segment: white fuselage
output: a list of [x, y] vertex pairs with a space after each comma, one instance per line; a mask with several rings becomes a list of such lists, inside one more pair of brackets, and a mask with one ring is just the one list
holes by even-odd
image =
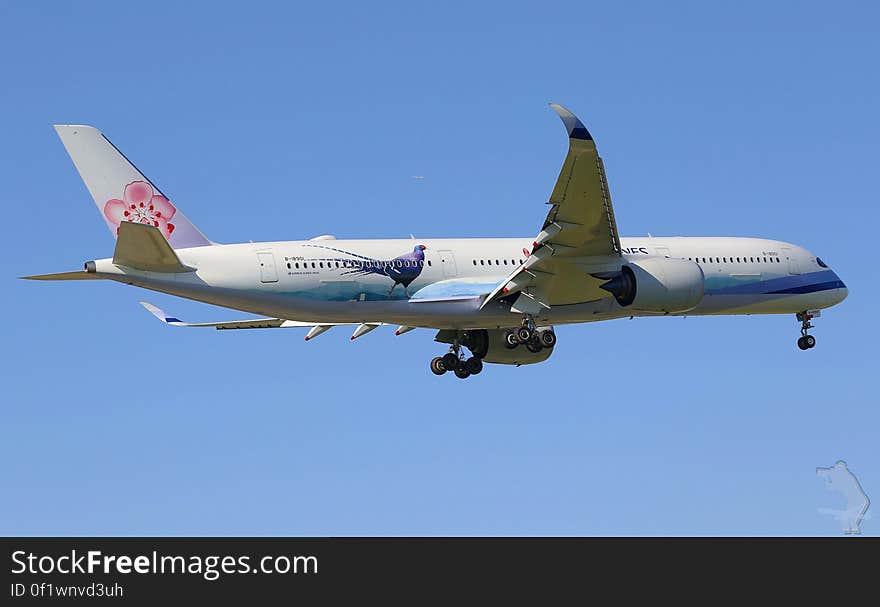
[[[521, 316], [499, 301], [480, 309], [481, 299], [442, 289], [497, 284], [524, 262], [533, 243], [531, 238], [380, 240], [336, 240], [330, 236], [311, 240], [223, 245], [176, 249], [182, 262], [196, 271], [177, 274], [152, 273], [115, 266], [110, 258], [95, 262], [95, 269], [102, 277], [208, 303], [284, 319], [334, 323], [357, 322], [383, 322], [416, 327], [451, 328], [498, 328], [518, 326]], [[583, 259], [584, 281], [595, 271], [619, 269], [621, 264], [650, 257], [689, 259], [699, 264], [704, 276], [705, 295], [696, 308], [683, 313], [689, 315], [726, 314], [777, 314], [829, 307], [845, 299], [848, 291], [835, 273], [804, 248], [783, 242], [756, 238], [711, 237], [621, 238], [622, 258]], [[622, 307], [610, 296], [549, 308], [535, 320], [547, 324], [576, 323], [644, 315]]]

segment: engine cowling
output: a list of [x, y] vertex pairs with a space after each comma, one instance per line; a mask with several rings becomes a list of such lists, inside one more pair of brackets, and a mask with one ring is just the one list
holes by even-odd
[[680, 259], [655, 257], [631, 261], [621, 267], [621, 271], [600, 287], [612, 294], [620, 306], [640, 311], [662, 313], [679, 313], [689, 311], [699, 304], [704, 294], [704, 275], [699, 265], [691, 261]]
[[[505, 344], [505, 335], [509, 329], [473, 329], [461, 332], [442, 330], [436, 335], [435, 340], [444, 343], [451, 343], [456, 336], [461, 339], [462, 344], [486, 363], [518, 365], [532, 364], [542, 362], [548, 359], [552, 352], [553, 348], [544, 348], [538, 352], [532, 352], [524, 344], [510, 350]], [[553, 327], [539, 327], [540, 330], [551, 329]]]

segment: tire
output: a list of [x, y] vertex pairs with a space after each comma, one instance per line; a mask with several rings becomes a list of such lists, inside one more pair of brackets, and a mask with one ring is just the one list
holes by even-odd
[[518, 340], [514, 331], [509, 331], [505, 333], [504, 340], [505, 347], [509, 349], [515, 349], [519, 344]]
[[531, 339], [533, 334], [532, 330], [527, 327], [521, 327], [516, 330], [516, 336], [519, 343], [524, 344], [528, 343]]
[[546, 330], [539, 333], [539, 340], [542, 346], [546, 348], [553, 348], [557, 342], [555, 334], [552, 330]]
[[529, 341], [526, 346], [529, 351], [533, 353], [538, 353], [542, 351], [543, 347], [540, 342], [533, 341]]
[[806, 349], [809, 349], [815, 347], [816, 343], [816, 341], [815, 337], [811, 335], [808, 335], [804, 337], [804, 343], [806, 347]]
[[458, 356], [451, 352], [446, 354], [442, 357], [443, 367], [448, 371], [454, 371], [460, 366], [460, 362]]
[[467, 379], [471, 374], [463, 365], [455, 368], [454, 372], [457, 377], [461, 379]]
[[808, 349], [809, 346], [806, 345], [806, 342], [804, 337], [800, 337], [797, 341], [797, 346], [798, 344], [799, 349], [804, 350]]
[[430, 368], [433, 373], [438, 376], [443, 375], [446, 371], [443, 361], [442, 357], [436, 357], [431, 360], [430, 364]]
[[465, 363], [464, 368], [472, 375], [478, 375], [483, 369], [483, 363], [481, 359], [477, 357], [473, 357], [468, 359]]

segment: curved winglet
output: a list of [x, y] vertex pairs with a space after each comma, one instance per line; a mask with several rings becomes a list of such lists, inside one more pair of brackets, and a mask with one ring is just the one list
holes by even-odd
[[551, 109], [561, 118], [568, 133], [570, 139], [577, 139], [591, 141], [593, 140], [592, 136], [582, 122], [570, 111], [562, 105], [555, 103], [549, 103]]
[[187, 326], [188, 323], [185, 323], [178, 318], [169, 316], [161, 309], [145, 301], [139, 301], [140, 304], [159, 320], [166, 324], [170, 324], [180, 326]]

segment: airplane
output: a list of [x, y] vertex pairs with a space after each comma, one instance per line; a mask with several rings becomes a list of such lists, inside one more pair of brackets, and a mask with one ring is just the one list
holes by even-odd
[[549, 104], [566, 128], [570, 146], [549, 199], [547, 216], [534, 238], [509, 238], [340, 240], [329, 234], [298, 241], [220, 244], [210, 240], [95, 127], [56, 124], [56, 131], [117, 243], [112, 257], [84, 262], [84, 270], [22, 277], [39, 281], [108, 280], [262, 316], [258, 319], [197, 323], [186, 323], [146, 302], [141, 304], [165, 324], [177, 327], [212, 327], [220, 330], [270, 328], [307, 328], [306, 342], [339, 325], [353, 326], [352, 341], [382, 325], [397, 325], [396, 336], [417, 328], [437, 330], [435, 340], [449, 349], [430, 361], [430, 370], [439, 376], [450, 371], [460, 379], [481, 373], [484, 362], [522, 366], [547, 360], [556, 345], [555, 325], [604, 321], [626, 317], [779, 314], [794, 314], [801, 325], [797, 347], [807, 351], [815, 346], [812, 320], [847, 297], [847, 286], [820, 258], [801, 246], [775, 240], [739, 237], [619, 237], [603, 162], [591, 134], [575, 115], [559, 104]]

